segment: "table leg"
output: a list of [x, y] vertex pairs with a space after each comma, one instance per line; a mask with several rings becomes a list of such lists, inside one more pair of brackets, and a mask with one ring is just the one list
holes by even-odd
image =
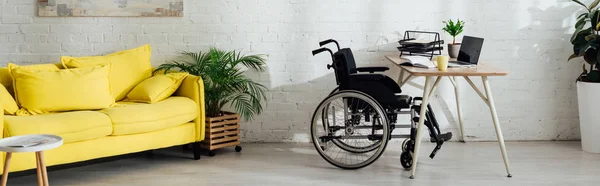
[[497, 137], [500, 147], [508, 177], [512, 177], [511, 173], [510, 172], [509, 163], [503, 136], [499, 122], [495, 105], [489, 83], [488, 79], [486, 76], [482, 76], [482, 79], [487, 97], [488, 103], [489, 108], [491, 113]]
[[404, 72], [405, 74], [404, 69], [400, 68], [400, 74], [397, 82], [398, 82], [399, 85], [403, 84], [404, 76]]
[[8, 185], [7, 184], [7, 182], [9, 171], [10, 161], [12, 157], [12, 153], [10, 152], [6, 152], [6, 155], [3, 170], [1, 185], [4, 186]]
[[411, 174], [410, 179], [414, 179], [420, 149], [422, 133], [424, 129], [425, 113], [426, 113], [427, 105], [429, 101], [429, 97], [430, 93], [433, 88], [434, 87], [430, 87], [432, 77], [428, 76], [427, 75], [425, 82], [423, 93], [423, 97], [422, 104], [420, 110], [420, 116], [419, 121], [417, 127], [417, 132], [415, 142], [414, 151], [413, 156], [412, 154], [413, 160], [411, 170]]
[[41, 152], [36, 152], [36, 154], [39, 158], [41, 173], [42, 173], [42, 177], [44, 185], [45, 186], [49, 186], [47, 171], [45, 162], [44, 158], [43, 151], [39, 151]]
[[456, 77], [450, 77], [452, 78], [455, 92], [455, 96], [457, 107], [457, 112], [459, 125], [460, 135], [460, 141], [464, 143], [465, 143], [464, 137], [465, 135], [463, 122], [462, 115], [462, 111], [460, 103], [460, 96], [459, 98], [460, 93], [459, 89], [460, 89], [458, 82], [456, 79]]
[[36, 164], [37, 172], [38, 182], [38, 186], [44, 186], [44, 183], [42, 171], [41, 167], [40, 158], [39, 154], [36, 151], [35, 155], [36, 153]]

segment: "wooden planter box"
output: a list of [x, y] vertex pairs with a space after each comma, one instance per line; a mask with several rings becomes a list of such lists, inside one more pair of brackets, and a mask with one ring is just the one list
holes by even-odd
[[240, 145], [240, 133], [239, 126], [240, 118], [238, 114], [234, 113], [227, 112], [223, 112], [223, 116], [215, 117], [206, 117], [206, 125], [205, 140], [202, 141], [201, 146], [203, 148], [209, 150], [209, 156], [214, 156], [215, 154], [214, 150], [222, 148], [235, 146], [235, 150], [239, 153], [242, 149]]

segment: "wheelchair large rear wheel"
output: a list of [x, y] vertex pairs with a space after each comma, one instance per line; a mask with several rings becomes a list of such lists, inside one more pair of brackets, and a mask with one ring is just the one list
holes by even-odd
[[[365, 146], [364, 144], [354, 145], [352, 143], [348, 143], [347, 144], [345, 140], [335, 139], [331, 140], [335, 145], [344, 150], [349, 152], [356, 153], [365, 153], [370, 152], [377, 149], [380, 144], [378, 143], [374, 143]], [[330, 105], [328, 105], [324, 107], [324, 108], [321, 115], [323, 121], [321, 122], [329, 124], [329, 122], [331, 122], [327, 116], [329, 114], [324, 114], [329, 112]], [[339, 87], [333, 90], [329, 95], [332, 95], [339, 91]]]
[[[355, 91], [342, 91], [332, 94], [319, 104], [313, 115], [311, 123], [311, 135], [313, 143], [316, 149], [321, 156], [332, 165], [345, 169], [358, 169], [369, 165], [378, 159], [385, 149], [389, 138], [389, 124], [383, 108], [370, 96], [361, 92]], [[349, 147], [361, 149], [365, 152], [358, 153], [350, 151], [343, 147]], [[338, 142], [342, 142], [349, 146], [343, 146]]]

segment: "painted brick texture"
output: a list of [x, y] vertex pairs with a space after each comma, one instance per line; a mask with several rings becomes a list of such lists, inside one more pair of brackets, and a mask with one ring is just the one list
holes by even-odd
[[[482, 59], [486, 62], [511, 71], [508, 77], [490, 78], [506, 140], [571, 140], [579, 138], [579, 134], [575, 78], [580, 73], [581, 61], [565, 62], [571, 51], [569, 39], [579, 7], [567, 0], [367, 0], [330, 0], [326, 1], [308, 0], [186, 0], [184, 17], [162, 18], [112, 17], [64, 18], [36, 17], [36, 0], [0, 0], [0, 66], [12, 62], [20, 64], [56, 63], [61, 55], [99, 55], [147, 44], [153, 45], [153, 66], [175, 59], [179, 52], [207, 50], [211, 46], [239, 50], [251, 54], [268, 54], [268, 70], [263, 73], [247, 72], [250, 76], [270, 87], [267, 110], [253, 121], [243, 123], [243, 136], [245, 141], [290, 142], [308, 142], [309, 121], [314, 108], [336, 86], [332, 71], [325, 69], [329, 59], [326, 55], [312, 57], [310, 51], [318, 47], [318, 41], [330, 38], [338, 39], [343, 46], [353, 48], [359, 66], [379, 65], [392, 66], [384, 60], [384, 55], [395, 54], [396, 42], [405, 30], [418, 30], [441, 31], [442, 21], [451, 18], [461, 18], [467, 22], [465, 34], [486, 38]], [[496, 139], [487, 107], [464, 81], [460, 81], [465, 125], [469, 141], [484, 141]], [[452, 85], [445, 79], [441, 84], [433, 101], [443, 128], [457, 133], [456, 113]], [[421, 78], [403, 88], [405, 93], [417, 96], [421, 94], [418, 84], [423, 83]], [[399, 71], [393, 68], [388, 74], [395, 79]], [[446, 42], [452, 39], [443, 33]]]

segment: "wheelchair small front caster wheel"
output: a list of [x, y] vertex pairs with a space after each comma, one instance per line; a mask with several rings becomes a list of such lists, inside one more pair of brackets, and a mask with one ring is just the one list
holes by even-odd
[[410, 170], [412, 166], [413, 159], [410, 153], [411, 152], [406, 151], [401, 154], [400, 159], [401, 164], [406, 170]]
[[410, 139], [408, 138], [404, 140], [402, 144], [402, 152], [404, 152], [408, 151], [407, 147], [409, 147], [407, 145]]
[[212, 157], [216, 155], [217, 154], [213, 151], [209, 151], [208, 154], [208, 156]]
[[241, 152], [242, 151], [242, 147], [240, 146], [236, 146], [235, 149], [236, 152]]

